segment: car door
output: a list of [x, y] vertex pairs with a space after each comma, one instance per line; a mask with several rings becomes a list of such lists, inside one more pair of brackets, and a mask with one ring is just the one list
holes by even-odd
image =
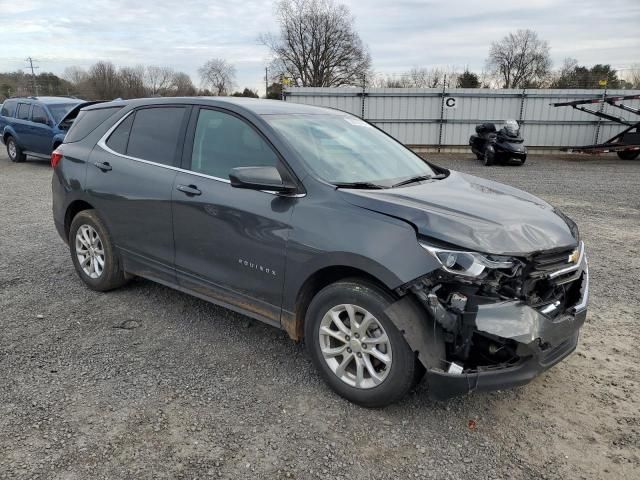
[[175, 263], [179, 283], [185, 287], [230, 308], [249, 313], [270, 323], [279, 325], [287, 239], [290, 229], [290, 220], [297, 199], [260, 191], [234, 188], [230, 184], [228, 174], [233, 167], [250, 166], [284, 166], [277, 153], [266, 139], [250, 124], [235, 114], [217, 109], [201, 108], [192, 113], [183, 163], [187, 170], [179, 172], [174, 180], [173, 199], [173, 215], [175, 246]]
[[13, 123], [13, 128], [15, 132], [18, 145], [25, 150], [31, 150], [30, 139], [30, 118], [31, 104], [20, 102], [18, 105]]
[[53, 138], [52, 122], [47, 112], [42, 106], [34, 104], [31, 113], [31, 121], [29, 127], [29, 143], [33, 152], [48, 155], [51, 153]]
[[173, 264], [174, 247], [171, 214], [171, 197], [177, 162], [182, 150], [189, 108], [183, 105], [163, 105], [140, 108], [127, 114], [109, 130], [94, 149], [87, 167], [87, 191], [89, 200], [106, 223], [113, 240], [121, 253], [127, 271], [160, 281], [175, 283]]

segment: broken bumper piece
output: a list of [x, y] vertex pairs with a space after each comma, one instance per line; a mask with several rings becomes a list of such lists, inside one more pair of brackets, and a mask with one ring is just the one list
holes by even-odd
[[[485, 370], [459, 374], [452, 374], [441, 371], [431, 370], [427, 372], [427, 381], [431, 396], [438, 400], [444, 400], [476, 391], [487, 391], [498, 390], [527, 384], [538, 375], [564, 359], [576, 349], [578, 341], [578, 331], [557, 346], [524, 359], [517, 364], [505, 367], [489, 367]], [[586, 311], [580, 314], [583, 321], [586, 316]]]
[[449, 373], [439, 369], [428, 369], [427, 374], [427, 381], [432, 398], [443, 400], [475, 391], [491, 391], [523, 385], [529, 382], [538, 375], [563, 360], [575, 350], [578, 343], [579, 331], [586, 319], [589, 296], [589, 275], [586, 256], [581, 264], [581, 279], [580, 298], [577, 304], [571, 307], [563, 314], [553, 317], [549, 316], [534, 308], [515, 301], [504, 302], [479, 306], [475, 321], [477, 331], [490, 336], [517, 342], [519, 360], [513, 364], [488, 366], [460, 373]]

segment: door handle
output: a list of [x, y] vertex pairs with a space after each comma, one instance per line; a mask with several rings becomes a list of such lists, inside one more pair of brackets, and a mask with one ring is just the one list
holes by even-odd
[[112, 169], [112, 166], [107, 162], [94, 162], [94, 166], [95, 166], [104, 172], [113, 170]]
[[193, 196], [201, 195], [202, 192], [194, 185], [179, 185], [175, 188], [180, 191], [186, 194], [186, 195]]

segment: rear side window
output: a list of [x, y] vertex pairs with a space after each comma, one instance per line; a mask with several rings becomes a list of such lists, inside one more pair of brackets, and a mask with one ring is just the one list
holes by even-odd
[[79, 112], [65, 138], [65, 143], [71, 143], [79, 141], [85, 138], [88, 134], [92, 132], [100, 125], [115, 113], [123, 108], [121, 105], [117, 107], [114, 107], [90, 110], [82, 110]]
[[17, 118], [23, 120], [28, 120], [29, 118], [29, 113], [31, 105], [23, 103], [19, 103], [17, 113]]
[[0, 115], [7, 117], [14, 117], [15, 115], [17, 102], [10, 100], [8, 100], [4, 102]]
[[131, 129], [133, 122], [134, 114], [131, 114], [124, 119], [112, 133], [106, 141], [106, 145], [115, 152], [122, 154], [126, 154], [127, 146]]
[[155, 107], [138, 110], [135, 114], [127, 146], [126, 155], [166, 165], [173, 165], [180, 133], [186, 109], [182, 107]]

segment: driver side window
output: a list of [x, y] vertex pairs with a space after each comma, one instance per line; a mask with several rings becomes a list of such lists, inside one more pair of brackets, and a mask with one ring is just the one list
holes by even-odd
[[228, 180], [231, 169], [238, 167], [253, 166], [278, 166], [279, 161], [277, 156], [271, 147], [249, 124], [233, 115], [214, 110], [201, 109], [199, 113], [193, 145], [191, 164], [191, 170], [218, 178]]

